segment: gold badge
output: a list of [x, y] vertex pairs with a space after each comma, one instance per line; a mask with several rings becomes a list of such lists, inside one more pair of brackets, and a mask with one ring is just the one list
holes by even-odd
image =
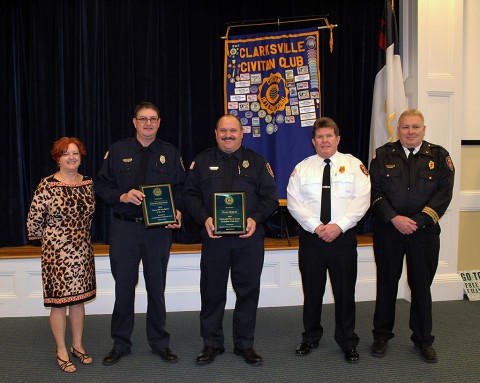
[[346, 172], [345, 171], [345, 166], [340, 166], [339, 168], [339, 172], [342, 173]]
[[166, 160], [164, 155], [160, 155], [159, 160], [161, 164], [165, 164]]
[[433, 170], [435, 166], [434, 162], [430, 160], [428, 165], [430, 170]]
[[132, 162], [132, 158], [125, 158], [121, 160], [125, 163], [129, 163]]
[[274, 178], [274, 174], [272, 169], [269, 163], [267, 161], [266, 166], [267, 170], [272, 177], [273, 178]]
[[448, 167], [449, 167], [451, 171], [454, 171], [454, 167], [453, 162], [450, 156], [447, 156], [446, 159], [446, 163]]
[[367, 176], [369, 175], [367, 168], [362, 164], [360, 166], [361, 171]]
[[386, 168], [389, 169], [395, 168], [396, 165], [394, 164], [386, 164]]
[[244, 168], [248, 168], [249, 166], [249, 162], [248, 160], [244, 160], [242, 163], [242, 165]]

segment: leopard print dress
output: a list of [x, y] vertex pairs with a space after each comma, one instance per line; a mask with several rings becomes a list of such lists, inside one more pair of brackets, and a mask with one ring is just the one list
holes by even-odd
[[95, 208], [95, 199], [92, 178], [84, 176], [80, 183], [71, 185], [60, 182], [52, 175], [41, 180], [35, 191], [27, 219], [27, 232], [29, 240], [40, 239], [42, 244], [42, 275], [44, 302], [45, 307], [60, 307], [72, 305], [87, 301], [96, 297], [95, 265], [90, 230]]

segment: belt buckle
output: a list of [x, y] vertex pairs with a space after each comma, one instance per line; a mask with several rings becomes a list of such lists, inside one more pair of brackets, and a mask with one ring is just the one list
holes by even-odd
[[143, 218], [139, 217], [140, 218], [136, 218], [133, 220], [137, 223], [143, 223], [144, 219], [143, 221]]

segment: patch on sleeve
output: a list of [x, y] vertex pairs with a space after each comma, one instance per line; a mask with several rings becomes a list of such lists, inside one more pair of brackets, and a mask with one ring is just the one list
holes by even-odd
[[267, 161], [266, 166], [268, 172], [272, 177], [273, 178], [274, 178], [274, 174], [272, 169], [269, 163]]
[[369, 174], [367, 168], [366, 169], [365, 165], [362, 164], [364, 163], [360, 164], [360, 169], [367, 177]]
[[296, 173], [296, 169], [295, 167], [293, 171], [290, 176], [290, 177], [294, 177]]
[[104, 159], [104, 160], [108, 158], [109, 152], [108, 150], [105, 154]]
[[192, 162], [189, 168], [191, 171], [193, 169], [195, 165], [195, 161], [192, 161]]
[[454, 167], [453, 162], [450, 156], [447, 156], [446, 159], [446, 163], [448, 167], [449, 167], [452, 172], [454, 171]]

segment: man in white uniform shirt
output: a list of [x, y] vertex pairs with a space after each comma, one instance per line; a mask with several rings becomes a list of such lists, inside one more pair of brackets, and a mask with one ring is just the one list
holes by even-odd
[[337, 148], [340, 141], [339, 128], [333, 119], [324, 117], [316, 120], [312, 130], [312, 141], [317, 154], [309, 157], [297, 164], [291, 175], [287, 189], [287, 206], [289, 211], [301, 226], [299, 234], [299, 266], [302, 278], [304, 296], [302, 341], [296, 349], [296, 355], [303, 356], [310, 354], [311, 350], [318, 346], [323, 333], [321, 322], [322, 305], [328, 271], [335, 301], [335, 340], [344, 352], [345, 360], [350, 363], [358, 363], [359, 355], [356, 349], [359, 339], [355, 331], [355, 288], [357, 273], [357, 242], [354, 228], [369, 208], [370, 200], [370, 181], [367, 170], [361, 161], [351, 155], [338, 152]]

